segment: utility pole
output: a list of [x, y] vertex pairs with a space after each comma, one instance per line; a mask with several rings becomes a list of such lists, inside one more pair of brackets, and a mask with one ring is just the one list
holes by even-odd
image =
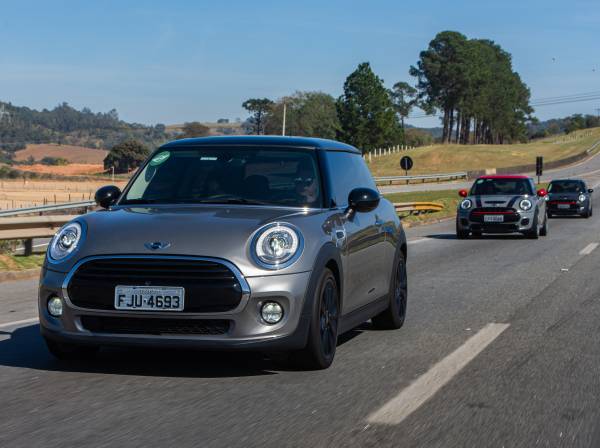
[[598, 119], [600, 119], [600, 108], [596, 108], [597, 116]]
[[282, 131], [282, 136], [285, 136], [286, 134], [286, 116], [287, 106], [285, 100], [283, 103], [283, 112]]

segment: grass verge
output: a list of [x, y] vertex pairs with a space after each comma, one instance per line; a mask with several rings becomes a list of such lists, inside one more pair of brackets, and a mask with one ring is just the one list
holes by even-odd
[[37, 254], [29, 256], [18, 255], [0, 254], [0, 271], [20, 271], [33, 268], [40, 267], [43, 265], [45, 254]]
[[436, 202], [444, 205], [444, 209], [438, 212], [424, 213], [417, 215], [403, 215], [403, 223], [420, 224], [438, 220], [455, 216], [458, 202], [460, 198], [457, 189], [451, 190], [428, 191], [418, 192], [394, 193], [383, 195], [392, 202], [410, 202], [414, 201], [425, 202]]
[[568, 136], [560, 135], [537, 140], [529, 143], [505, 145], [437, 145], [429, 146], [375, 158], [368, 164], [373, 176], [385, 176], [404, 175], [404, 171], [400, 169], [399, 162], [401, 157], [408, 155], [414, 160], [414, 166], [410, 173], [411, 175], [420, 174], [444, 173], [523, 165], [528, 164], [535, 164], [536, 156], [543, 156], [546, 162], [562, 159], [578, 154], [588, 149], [600, 139], [600, 128], [594, 128], [574, 132]]

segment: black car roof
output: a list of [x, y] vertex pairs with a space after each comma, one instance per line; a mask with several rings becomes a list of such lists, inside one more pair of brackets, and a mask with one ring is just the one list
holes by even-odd
[[272, 136], [247, 136], [220, 136], [182, 139], [169, 142], [161, 147], [167, 149], [188, 148], [191, 146], [261, 146], [294, 147], [299, 147], [318, 148], [330, 151], [341, 151], [362, 154], [357, 148], [337, 141], [325, 139], [304, 137]]

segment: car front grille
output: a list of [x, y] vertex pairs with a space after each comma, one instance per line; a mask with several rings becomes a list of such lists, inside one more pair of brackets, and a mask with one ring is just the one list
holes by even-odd
[[519, 221], [521, 217], [514, 208], [500, 207], [480, 207], [472, 210], [470, 214], [470, 221], [477, 223], [484, 223], [484, 216], [487, 214], [491, 215], [495, 214], [499, 214], [504, 216], [504, 223], [514, 223]]
[[87, 261], [80, 265], [70, 279], [67, 289], [69, 298], [74, 305], [82, 308], [104, 310], [114, 310], [114, 294], [116, 285], [139, 286], [170, 286], [183, 287], [185, 291], [185, 306], [183, 312], [206, 313], [231, 311], [239, 305], [243, 297], [243, 289], [238, 278], [231, 269], [224, 264], [214, 260], [159, 257], [139, 258], [115, 257], [107, 258], [103, 257]]
[[229, 330], [231, 322], [229, 320], [217, 319], [192, 319], [158, 318], [120, 317], [104, 316], [81, 316], [81, 322], [83, 327], [91, 332], [100, 333], [123, 334], [136, 334], [159, 335], [169, 334], [176, 335], [221, 335], [226, 334]]

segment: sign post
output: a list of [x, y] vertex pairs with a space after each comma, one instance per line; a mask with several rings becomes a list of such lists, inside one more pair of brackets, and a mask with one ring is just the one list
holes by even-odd
[[537, 156], [536, 159], [536, 174], [538, 178], [538, 185], [540, 182], [540, 177], [542, 176], [543, 172], [543, 157], [541, 156]]

